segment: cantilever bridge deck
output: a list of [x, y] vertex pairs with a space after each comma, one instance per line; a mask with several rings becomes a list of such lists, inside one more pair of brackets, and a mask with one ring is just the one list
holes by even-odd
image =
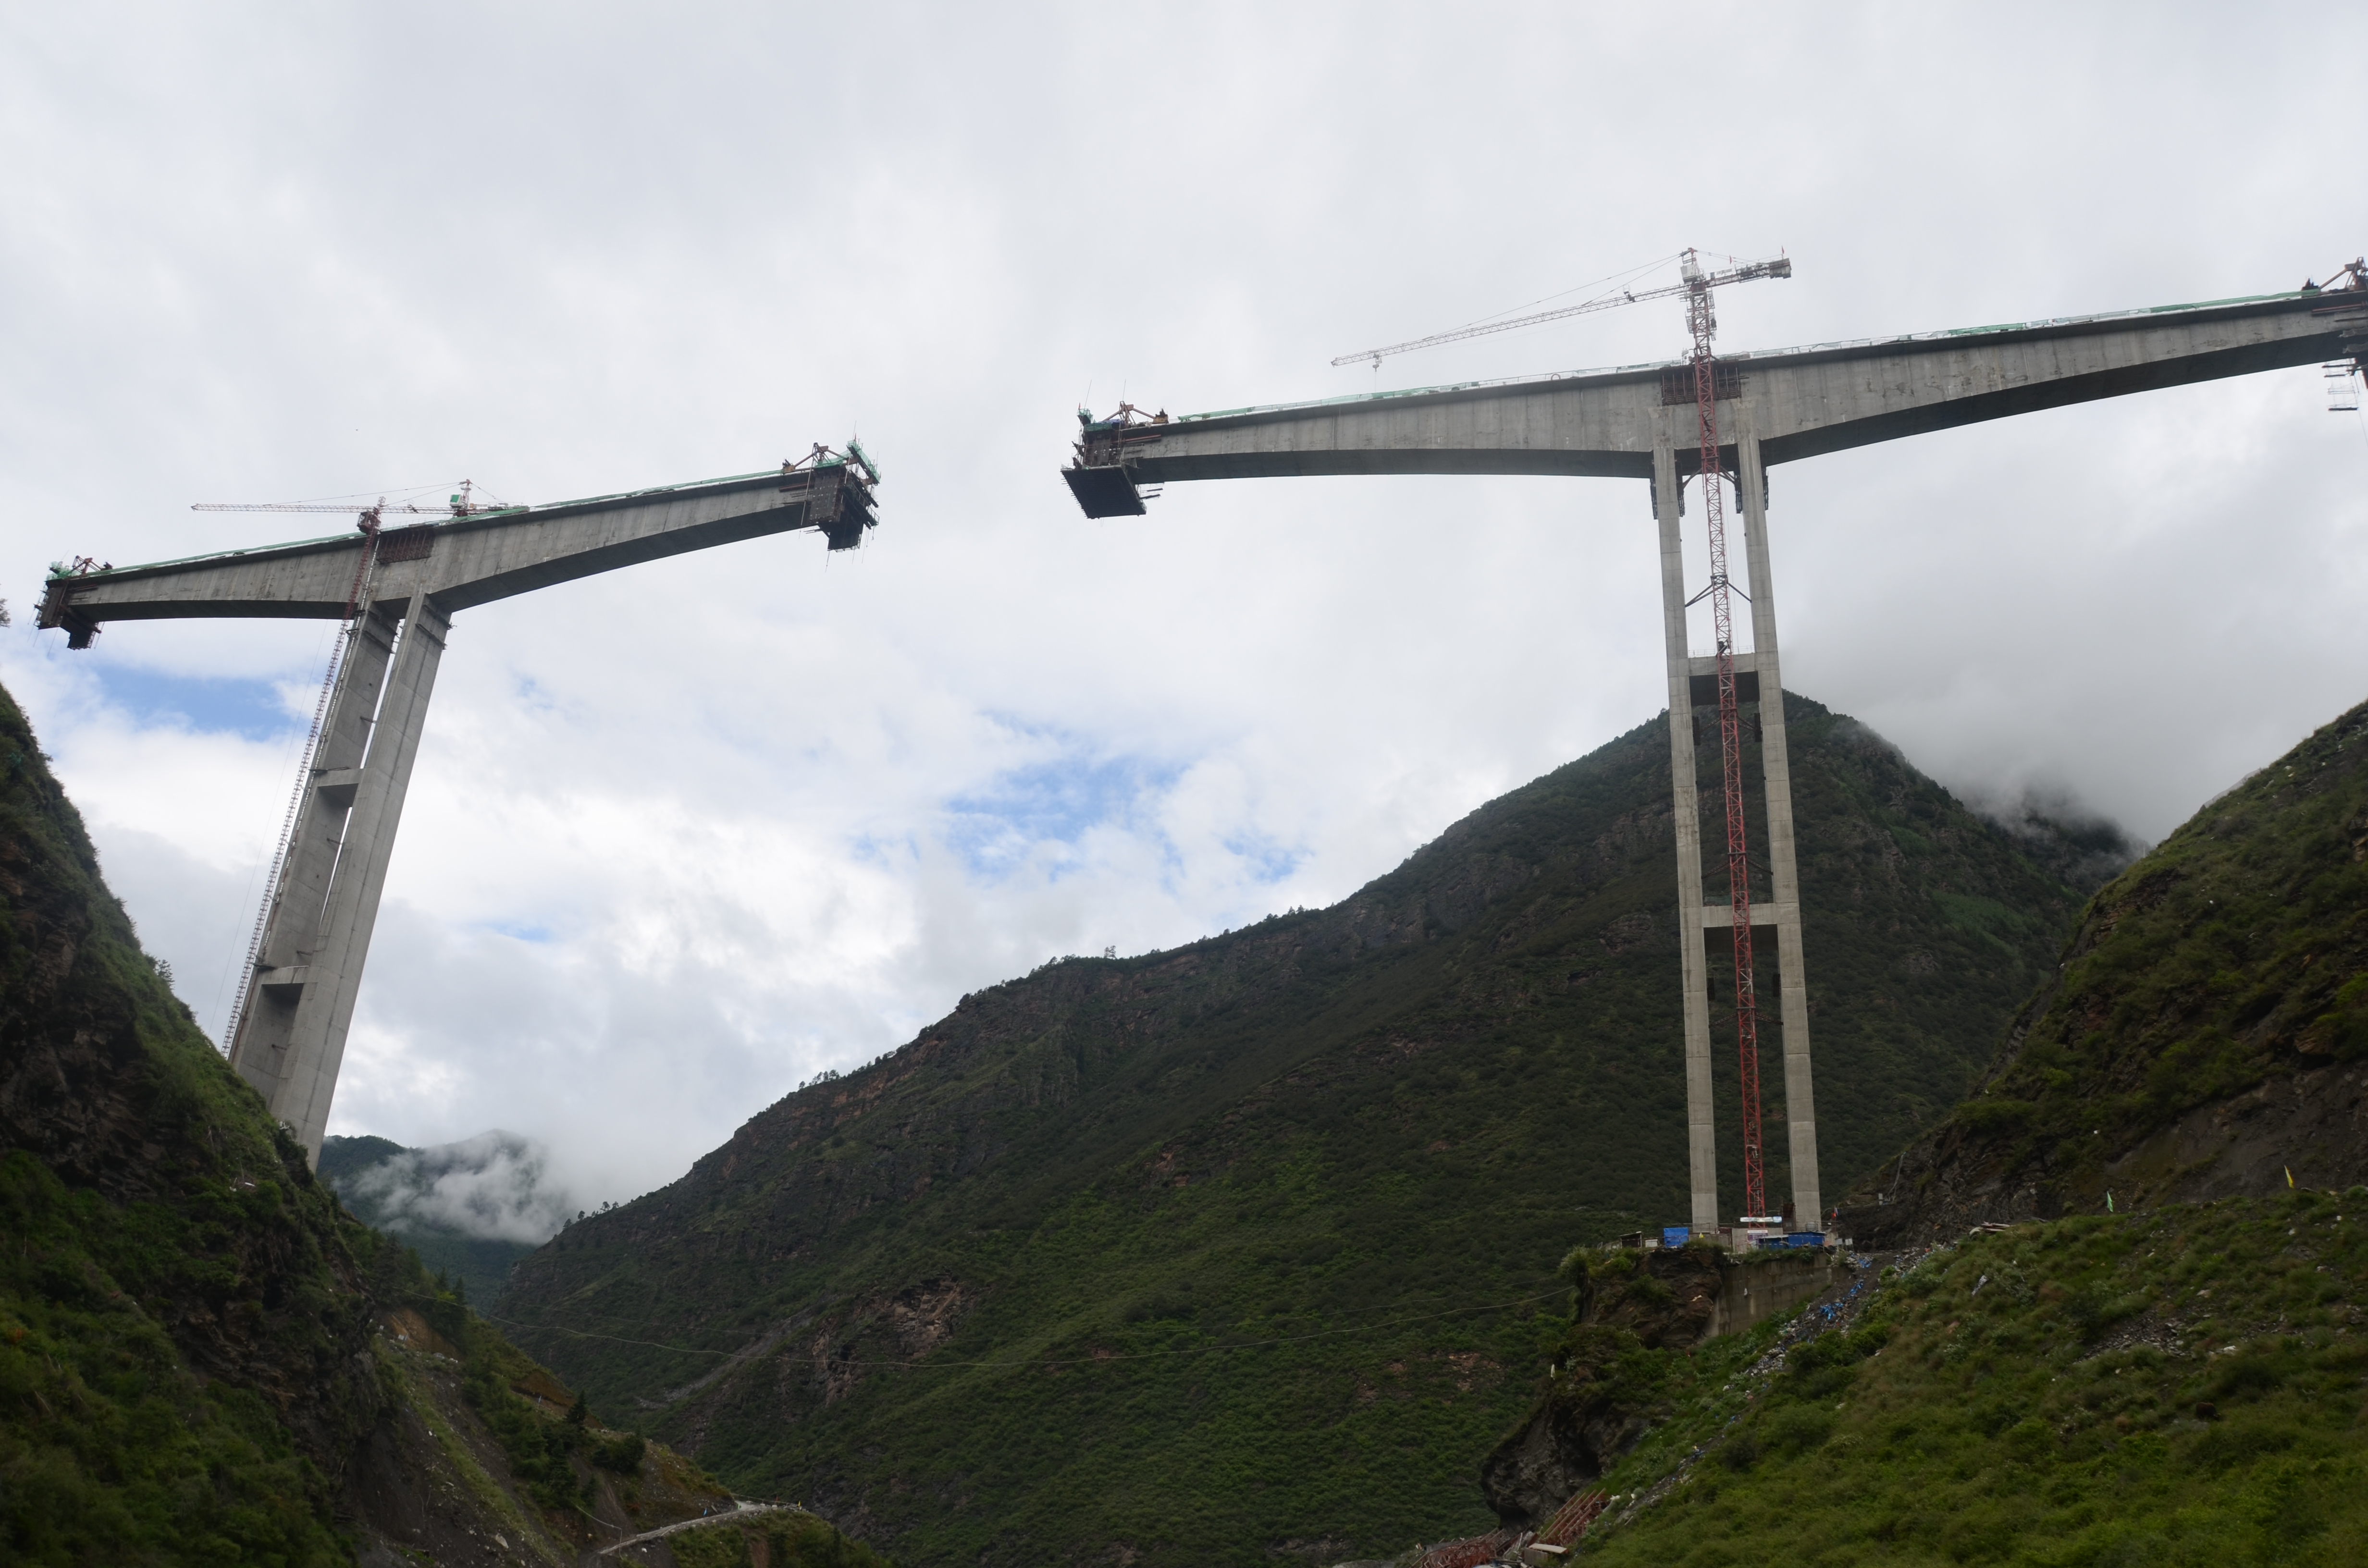
[[[786, 474], [776, 470], [543, 506], [489, 509], [430, 524], [389, 528], [381, 537], [373, 594], [384, 601], [425, 591], [449, 614], [541, 587], [667, 556], [792, 529], [819, 528], [834, 550], [853, 548], [873, 520], [870, 487], [849, 464], [835, 463]], [[197, 617], [342, 619], [364, 540], [350, 531], [333, 536], [80, 574], [54, 571], [46, 585], [39, 624], [67, 629], [81, 648], [100, 621]]]
[[[2368, 346], [2368, 290], [2301, 291], [1720, 357], [1719, 400], [1748, 416], [1767, 465], [1975, 422], [2207, 380], [2359, 356]], [[1135, 515], [1140, 508], [1130, 486], [1193, 480], [1367, 473], [1554, 474], [1647, 479], [1672, 412], [1682, 420], [1694, 411], [1691, 370], [1679, 361], [1496, 381], [1475, 381], [1190, 415], [1160, 424], [1100, 422], [1086, 426], [1072, 482], [1091, 516]], [[1738, 425], [1722, 411], [1730, 464]], [[1131, 485], [1082, 470], [1118, 467]], [[1679, 451], [1681, 472], [1699, 468], [1695, 453]]]
[[[2356, 262], [2343, 273], [2347, 286], [1719, 357], [1713, 367], [1719, 469], [1736, 487], [1743, 525], [1752, 647], [1733, 656], [1738, 688], [1759, 699], [1769, 889], [1751, 891], [1755, 924], [1775, 926], [1793, 1208], [1804, 1226], [1821, 1216], [1804, 953], [1767, 517], [1767, 477], [1771, 465], [1962, 425], [2203, 381], [2338, 359], [2358, 364], [2368, 350], [2368, 270]], [[1686, 481], [1701, 482], [1700, 403], [1690, 361], [1497, 381], [1478, 381], [1153, 419], [1086, 416], [1065, 481], [1088, 517], [1144, 515], [1144, 486], [1200, 480], [1353, 474], [1514, 474], [1592, 476], [1649, 481], [1660, 546], [1678, 880], [1692, 1229], [1719, 1230], [1704, 936], [1734, 923], [1726, 900], [1705, 902], [1692, 710], [1716, 704], [1710, 660], [1692, 653], [1679, 516]]]
[[874, 523], [876, 470], [852, 443], [845, 459], [818, 447], [808, 461], [771, 471], [541, 506], [487, 509], [437, 523], [381, 528], [119, 569], [52, 570], [40, 604], [40, 626], [66, 630], [71, 648], [87, 648], [104, 622], [186, 617], [354, 618], [296, 808], [228, 1048], [233, 1063], [317, 1160], [409, 779], [453, 615], [503, 597], [671, 555], [802, 528], [822, 531], [832, 550], [853, 548]]

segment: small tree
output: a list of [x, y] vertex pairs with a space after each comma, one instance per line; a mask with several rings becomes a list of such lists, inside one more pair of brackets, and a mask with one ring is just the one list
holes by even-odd
[[627, 1477], [638, 1473], [646, 1448], [646, 1439], [640, 1433], [630, 1432], [601, 1443], [592, 1455], [592, 1463]]

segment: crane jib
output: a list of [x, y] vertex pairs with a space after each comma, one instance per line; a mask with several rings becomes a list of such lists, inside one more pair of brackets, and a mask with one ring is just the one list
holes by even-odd
[[1330, 363], [1336, 367], [1357, 363], [1378, 363], [1385, 357], [1650, 301], [1688, 295], [1701, 290], [1763, 278], [1789, 278], [1793, 272], [1789, 257], [1782, 256], [1770, 260], [1749, 263], [1721, 272], [1706, 274], [1679, 283], [1644, 290], [1622, 290], [1577, 304], [1506, 320], [1479, 323], [1418, 339], [1336, 358]]

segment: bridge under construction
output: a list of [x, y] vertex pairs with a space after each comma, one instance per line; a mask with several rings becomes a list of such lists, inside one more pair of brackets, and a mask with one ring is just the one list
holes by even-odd
[[444, 521], [385, 527], [393, 507], [261, 507], [265, 510], [345, 510], [360, 515], [354, 533], [120, 569], [81, 562], [51, 570], [40, 608], [39, 625], [66, 631], [72, 649], [88, 648], [105, 622], [193, 617], [328, 618], [347, 622], [319, 710], [226, 1045], [233, 1064], [317, 1162], [404, 801], [453, 616], [505, 597], [648, 561], [797, 529], [819, 529], [834, 551], [857, 547], [875, 520], [876, 468], [852, 443], [846, 456], [817, 446], [808, 459], [763, 472], [548, 506], [473, 509], [459, 495]]
[[[1725, 1233], [1717, 1182], [1707, 944], [1724, 937], [1733, 952], [1743, 1065], [1747, 1230], [1779, 1223], [1757, 1185], [1759, 1114], [1751, 970], [1756, 951], [1773, 937], [1793, 1223], [1822, 1230], [1808, 999], [1768, 517], [1768, 472], [1773, 465], [1990, 419], [2210, 380], [2322, 362], [2348, 386], [2368, 350], [2368, 269], [2355, 261], [2326, 287], [2199, 303], [1715, 357], [1708, 349], [1708, 285], [1790, 273], [1788, 262], [1715, 277], [1689, 271], [1688, 295], [1696, 351], [1689, 360], [1504, 381], [1472, 382], [1183, 416], [1079, 414], [1083, 428], [1064, 479], [1088, 517], [1144, 515], [1147, 488], [1190, 481], [1323, 475], [1456, 474], [1565, 475], [1646, 481], [1658, 532], [1672, 776], [1692, 1234]], [[1694, 714], [1716, 711], [1727, 804], [1728, 888], [1706, 901]], [[1754, 890], [1744, 849], [1740, 798], [1746, 735], [1736, 709], [1756, 703], [1767, 886]], [[1726, 632], [1723, 485], [1734, 489], [1743, 528], [1751, 648], [1742, 651]], [[1698, 481], [1712, 544], [1712, 581], [1690, 595], [1680, 526], [1687, 482]], [[1689, 638], [1689, 606], [1713, 594], [1721, 604], [1717, 646], [1698, 653]]]

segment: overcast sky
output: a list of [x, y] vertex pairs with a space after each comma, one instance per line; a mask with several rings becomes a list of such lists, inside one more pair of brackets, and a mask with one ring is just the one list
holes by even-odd
[[[1648, 497], [1641, 482], [1400, 478], [1178, 485], [1139, 520], [1085, 522], [1058, 479], [1080, 403], [1199, 410], [1372, 389], [1374, 372], [1326, 361], [1553, 295], [1686, 247], [1795, 259], [1796, 276], [1724, 293], [1721, 345], [1735, 351], [2291, 289], [2368, 246], [2352, 131], [2368, 15], [2338, 6], [59, 6], [0, 3], [0, 587], [16, 613], [0, 661], [100, 843], [108, 874], [209, 1029], [220, 1027], [332, 634], [325, 622], [117, 623], [85, 654], [29, 625], [46, 563], [82, 552], [122, 563], [336, 531], [337, 519], [189, 512], [188, 505], [478, 484], [533, 503], [754, 470], [857, 431], [884, 470], [882, 526], [858, 555], [793, 534], [618, 573], [461, 614], [443, 664], [330, 1128], [423, 1144], [504, 1127], [543, 1140], [586, 1203], [655, 1187], [804, 1077], [893, 1049], [970, 991], [1067, 952], [1140, 951], [1349, 892], [1474, 806], [1651, 717], [1665, 701]], [[1770, 517], [1789, 686], [1869, 722], [1965, 793], [2066, 790], [2149, 839], [2362, 696], [2368, 424], [2330, 413], [2315, 367], [2026, 417], [1777, 469]], [[1651, 304], [1389, 362], [1382, 386], [1666, 359], [1685, 348], [1680, 308]]]

